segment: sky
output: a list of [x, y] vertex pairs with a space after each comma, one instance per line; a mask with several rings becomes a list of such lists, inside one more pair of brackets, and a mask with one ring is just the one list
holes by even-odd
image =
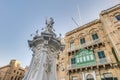
[[120, 3], [120, 0], [0, 0], [0, 67], [9, 64], [9, 63], [11, 59], [15, 59], [20, 61], [22, 67], [29, 66], [32, 56], [32, 52], [28, 45], [28, 43], [27, 41], [32, 39], [32, 37], [30, 35], [35, 33], [36, 30], [39, 30], [39, 34], [42, 30], [41, 29], [45, 27], [45, 20], [51, 18], [49, 17], [53, 17], [55, 22], [54, 26], [55, 32], [55, 33], [59, 34], [60, 32], [64, 38], [66, 32], [70, 31], [78, 27], [74, 22], [72, 19], [72, 18], [76, 21], [79, 26], [87, 23], [99, 18], [99, 13], [100, 15], [101, 11], [109, 8], [116, 5], [116, 4]]

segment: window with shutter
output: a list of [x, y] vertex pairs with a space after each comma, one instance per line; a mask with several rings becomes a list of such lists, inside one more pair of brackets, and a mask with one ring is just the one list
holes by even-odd
[[99, 39], [98, 38], [98, 34], [96, 33], [92, 35], [93, 40]]
[[80, 39], [80, 43], [83, 44], [85, 43], [85, 38], [81, 38], [83, 39]]
[[105, 58], [105, 54], [104, 51], [100, 51], [99, 53], [98, 51], [98, 55], [100, 59], [103, 58]]
[[75, 64], [76, 62], [75, 58], [71, 58], [71, 64]]

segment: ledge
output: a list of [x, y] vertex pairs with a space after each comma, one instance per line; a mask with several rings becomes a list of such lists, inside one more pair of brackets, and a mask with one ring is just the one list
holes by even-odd
[[120, 9], [120, 4], [116, 5], [108, 9], [102, 11], [100, 15], [103, 15], [113, 11], [117, 9]]

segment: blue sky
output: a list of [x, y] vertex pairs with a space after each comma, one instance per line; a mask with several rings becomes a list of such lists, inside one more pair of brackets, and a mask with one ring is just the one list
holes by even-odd
[[[75, 23], [73, 22], [72, 17], [74, 18], [79, 25], [82, 25], [91, 21], [99, 18], [99, 15], [101, 11], [111, 7], [119, 3], [119, 0], [0, 0], [0, 66], [4, 66], [4, 65], [8, 64], [11, 59], [16, 59], [20, 61], [23, 67], [30, 64], [31, 59], [32, 55], [32, 52], [28, 46], [27, 40], [31, 39], [32, 37], [29, 35], [36, 32], [35, 31], [38, 29], [40, 33], [41, 32], [41, 28], [45, 27], [45, 19], [51, 17], [53, 17], [55, 22], [54, 27], [55, 31], [57, 34], [62, 33], [63, 37], [65, 34], [65, 33], [77, 27]], [[80, 14], [81, 16], [81, 21], [79, 18], [77, 6], [79, 5]]]

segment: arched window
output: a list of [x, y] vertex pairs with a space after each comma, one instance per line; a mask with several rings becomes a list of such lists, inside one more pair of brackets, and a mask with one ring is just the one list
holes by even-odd
[[92, 40], [95, 40], [99, 38], [98, 31], [98, 29], [96, 28], [92, 28], [89, 32], [90, 35], [91, 33]]
[[99, 34], [95, 33], [93, 34], [92, 35], [92, 39], [94, 40], [98, 39], [98, 35]]
[[113, 78], [113, 74], [111, 73], [104, 73], [103, 75], [105, 79], [103, 80], [115, 80]]
[[110, 16], [112, 17], [111, 20], [113, 20], [115, 22], [120, 21], [120, 12], [116, 12], [112, 15]]
[[84, 44], [86, 42], [85, 39], [86, 38], [81, 38], [80, 41], [81, 44]]
[[116, 15], [118, 16], [115, 16], [118, 21], [120, 21], [120, 15]]
[[86, 42], [85, 38], [85, 34], [84, 33], [80, 33], [78, 36], [80, 39], [80, 44], [84, 44]]
[[88, 74], [86, 78], [88, 80], [94, 80], [94, 78], [92, 74]]

